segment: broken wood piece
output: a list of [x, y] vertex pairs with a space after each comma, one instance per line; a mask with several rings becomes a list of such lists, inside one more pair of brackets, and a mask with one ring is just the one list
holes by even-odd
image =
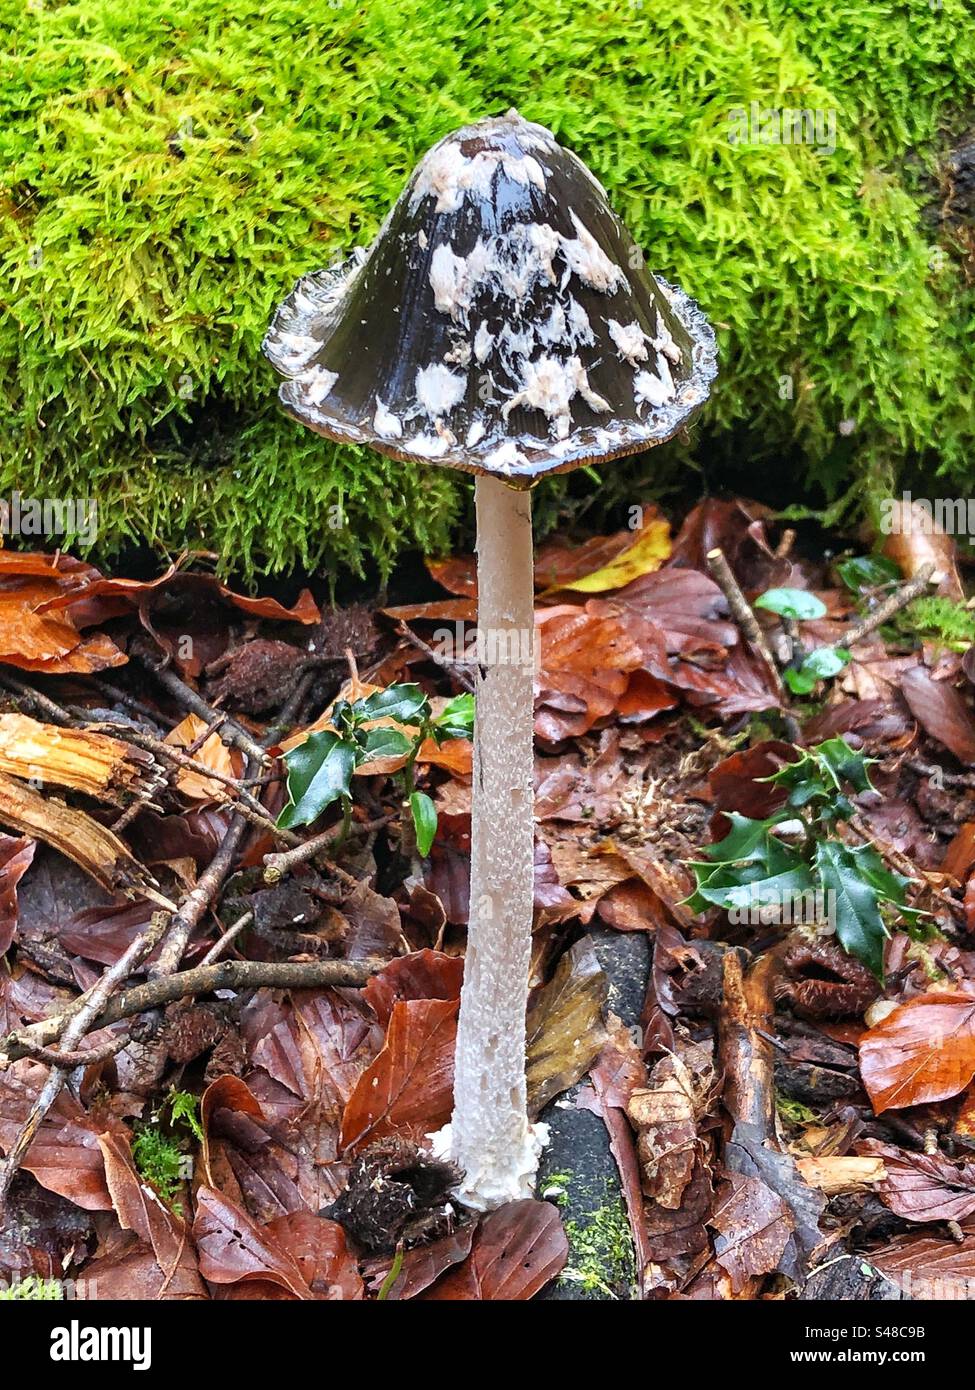
[[159, 892], [156, 881], [116, 835], [85, 812], [68, 806], [53, 798], [46, 798], [13, 778], [0, 772], [0, 823], [44, 842], [71, 860], [109, 892], [117, 892], [129, 898], [143, 897], [171, 911], [175, 910], [175, 904]]
[[105, 734], [43, 723], [20, 713], [0, 714], [0, 772], [39, 785], [52, 784], [81, 792], [100, 800], [120, 805], [142, 796], [150, 797], [163, 783], [162, 771], [151, 754]]
[[831, 1156], [796, 1158], [796, 1165], [802, 1178], [810, 1187], [814, 1187], [830, 1196], [839, 1194], [866, 1191], [886, 1178], [886, 1169], [882, 1159], [874, 1156], [835, 1155]]

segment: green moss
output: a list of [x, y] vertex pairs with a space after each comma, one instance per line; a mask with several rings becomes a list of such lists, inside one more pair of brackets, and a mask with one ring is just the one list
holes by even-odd
[[138, 1172], [151, 1184], [166, 1203], [175, 1208], [181, 1185], [181, 1169], [183, 1154], [176, 1140], [163, 1134], [155, 1121], [137, 1124], [132, 1142], [132, 1154]]
[[63, 1297], [63, 1290], [60, 1281], [55, 1279], [47, 1280], [31, 1275], [13, 1283], [8, 1287], [0, 1287], [0, 1300], [16, 1301], [20, 1300], [37, 1301], [60, 1301]]
[[897, 631], [904, 636], [934, 641], [958, 650], [964, 650], [975, 641], [975, 614], [968, 608], [947, 598], [936, 596], [925, 596], [914, 601], [896, 617], [894, 624]]
[[[636, 1265], [631, 1228], [623, 1200], [617, 1189], [606, 1179], [595, 1203], [591, 1192], [573, 1192], [574, 1198], [594, 1207], [583, 1222], [568, 1218], [563, 1224], [569, 1247], [568, 1261], [559, 1278], [559, 1283], [579, 1285], [587, 1293], [611, 1299], [636, 1296]], [[541, 1194], [562, 1208], [570, 1208], [569, 1193], [576, 1180], [569, 1172], [547, 1177]]]
[[[795, 457], [819, 500], [882, 490], [903, 464], [969, 479], [975, 416], [967, 357], [975, 298], [955, 255], [935, 256], [934, 235], [920, 217], [926, 173], [973, 96], [975, 34], [966, 0], [813, 7], [795, 0], [675, 0], [666, 8], [637, 0], [583, 0], [564, 11], [540, 0], [283, 0], [216, 7], [207, 0], [10, 0], [0, 8], [0, 40], [8, 76], [0, 88], [0, 262], [6, 311], [0, 318], [0, 494], [97, 498], [102, 555], [140, 537], [169, 552], [199, 542], [221, 552], [225, 567], [387, 567], [404, 547], [445, 548], [470, 484], [430, 469], [419, 471], [321, 441], [279, 414], [273, 374], [258, 352], [268, 315], [296, 277], [371, 236], [419, 154], [453, 126], [516, 104], [592, 164], [654, 266], [681, 281], [720, 327], [722, 374], [699, 437], [735, 440], [744, 426], [755, 458]], [[728, 143], [729, 112], [751, 103], [836, 112], [836, 147]], [[607, 497], [634, 496], [690, 458], [678, 445], [603, 472]], [[544, 485], [539, 514], [548, 523], [568, 495], [584, 506], [595, 485], [585, 476]]]

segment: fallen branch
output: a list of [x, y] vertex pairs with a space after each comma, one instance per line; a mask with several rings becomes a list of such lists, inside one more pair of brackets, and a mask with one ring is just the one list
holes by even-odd
[[871, 614], [849, 627], [839, 644], [846, 649], [859, 643], [925, 592], [932, 582], [935, 571], [934, 562], [927, 562], [920, 566], [915, 575], [899, 589], [882, 602]]
[[[376, 957], [359, 960], [324, 960], [312, 962], [263, 962], [243, 960], [223, 961], [156, 978], [133, 988], [108, 1001], [97, 1018], [87, 1020], [86, 1027], [99, 1029], [190, 996], [197, 996], [224, 989], [238, 991], [262, 988], [299, 989], [334, 987], [360, 987], [388, 963]], [[10, 1034], [0, 1047], [0, 1051], [11, 1061], [32, 1054], [28, 1049], [57, 1041], [64, 1017], [63, 1013]]]
[[[285, 852], [268, 854], [264, 858], [264, 881], [269, 884], [277, 883], [284, 875], [329, 849], [341, 836], [343, 827], [339, 825], [331, 828]], [[398, 818], [391, 814], [363, 823], [353, 823], [352, 830], [368, 833], [379, 829]], [[330, 865], [330, 870], [341, 876], [342, 871], [337, 870], [337, 866]]]
[[69, 807], [54, 799], [47, 799], [23, 784], [0, 773], [0, 823], [43, 841], [74, 862], [109, 892], [119, 892], [129, 898], [144, 897], [168, 910], [175, 910], [175, 904], [160, 892], [156, 881], [115, 834], [83, 811]]

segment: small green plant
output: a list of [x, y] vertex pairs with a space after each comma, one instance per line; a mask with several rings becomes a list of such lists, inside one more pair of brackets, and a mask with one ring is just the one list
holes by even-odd
[[948, 598], [934, 595], [917, 598], [894, 618], [894, 626], [899, 633], [908, 637], [932, 641], [956, 651], [964, 652], [975, 640], [975, 615], [969, 608]]
[[765, 780], [787, 790], [786, 803], [770, 817], [759, 821], [730, 812], [730, 833], [702, 851], [703, 859], [691, 863], [697, 885], [687, 904], [697, 913], [716, 905], [730, 912], [756, 913], [761, 922], [783, 921], [783, 910], [797, 901], [813, 902], [835, 929], [840, 945], [882, 980], [884, 943], [890, 934], [886, 918], [897, 914], [912, 921], [922, 914], [906, 905], [905, 891], [910, 880], [889, 870], [871, 844], [851, 845], [839, 837], [838, 827], [856, 812], [849, 795], [872, 790], [867, 769], [872, 761], [851, 748], [842, 738], [833, 738], [807, 750], [797, 750], [799, 757]]
[[[405, 758], [405, 764], [396, 775], [401, 779], [415, 829], [417, 848], [422, 857], [428, 856], [437, 830], [437, 814], [432, 798], [414, 788], [414, 767], [421, 746], [430, 737], [439, 744], [449, 739], [473, 737], [474, 698], [465, 693], [451, 700], [435, 718], [428, 698], [416, 684], [396, 684], [356, 701], [336, 700], [331, 716], [332, 729], [316, 732], [286, 755], [288, 801], [277, 822], [286, 829], [313, 823], [336, 800], [343, 802], [343, 840], [351, 824], [352, 776], [359, 767], [388, 758]], [[388, 723], [376, 724], [380, 720], [391, 720], [409, 730], [408, 734]]]
[[[851, 661], [850, 653], [842, 648], [825, 646], [817, 648], [806, 655], [798, 667], [788, 667], [782, 677], [794, 694], [805, 695], [810, 694], [818, 682], [838, 674]], [[775, 588], [767, 591], [755, 600], [754, 606], [794, 621], [810, 621], [824, 617], [828, 611], [825, 604], [814, 594], [804, 590], [788, 588]]]
[[199, 1099], [191, 1093], [173, 1089], [147, 1121], [137, 1122], [132, 1143], [132, 1154], [137, 1170], [155, 1189], [161, 1198], [176, 1211], [180, 1210], [177, 1200], [184, 1177], [186, 1151], [191, 1141], [202, 1142], [204, 1136], [198, 1113]]
[[25, 1278], [16, 1280], [7, 1287], [0, 1287], [0, 1300], [8, 1301], [62, 1301], [64, 1292], [61, 1282], [56, 1279], [46, 1280], [34, 1275], [30, 1275]]

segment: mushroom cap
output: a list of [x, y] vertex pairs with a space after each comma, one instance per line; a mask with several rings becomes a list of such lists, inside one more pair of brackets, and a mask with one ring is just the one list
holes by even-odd
[[542, 476], [644, 450], [671, 438], [705, 402], [717, 368], [715, 336], [702, 311], [681, 290], [645, 270], [642, 254], [609, 206], [605, 190], [580, 160], [557, 143], [551, 132], [512, 113], [465, 127], [441, 140], [423, 157], [372, 244], [334, 267], [302, 277], [274, 317], [262, 349], [284, 379], [279, 396], [288, 412], [320, 434], [344, 443], [365, 444], [389, 456], [499, 476], [516, 486], [529, 487]]

